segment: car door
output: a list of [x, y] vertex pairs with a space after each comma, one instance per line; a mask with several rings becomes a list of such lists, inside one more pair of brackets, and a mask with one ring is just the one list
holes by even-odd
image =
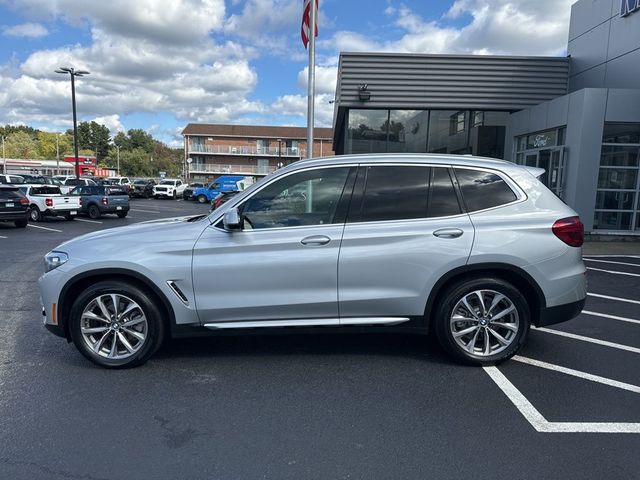
[[468, 215], [463, 212], [448, 166], [400, 165], [372, 165], [360, 166], [343, 237], [339, 260], [339, 309], [342, 323], [350, 323], [348, 319], [363, 317], [409, 317], [423, 315], [430, 290], [445, 273], [466, 263], [473, 243], [474, 231]]
[[193, 278], [196, 304], [202, 323], [280, 321], [283, 325], [338, 324], [337, 273], [338, 256], [348, 198], [354, 181], [356, 167], [318, 167], [281, 176], [266, 184], [238, 206], [244, 228], [236, 231], [225, 231], [220, 222], [207, 228], [194, 247], [193, 256]]

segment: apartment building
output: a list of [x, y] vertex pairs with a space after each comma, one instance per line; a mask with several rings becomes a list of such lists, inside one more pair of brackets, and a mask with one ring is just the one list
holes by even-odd
[[[187, 125], [182, 133], [184, 138], [185, 172], [187, 172], [191, 181], [207, 182], [225, 174], [243, 174], [255, 176], [264, 176], [283, 166], [307, 157], [306, 128], [296, 127], [215, 124], [192, 124]], [[332, 143], [333, 133], [332, 128], [314, 128], [313, 157], [334, 156]]]

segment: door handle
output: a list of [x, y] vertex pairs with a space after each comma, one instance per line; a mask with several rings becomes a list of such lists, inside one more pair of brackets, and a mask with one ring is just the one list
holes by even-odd
[[314, 235], [303, 238], [300, 242], [304, 245], [307, 246], [319, 246], [328, 244], [332, 240], [328, 237], [323, 235]]
[[457, 238], [463, 235], [464, 232], [462, 230], [455, 228], [447, 228], [443, 229], [440, 229], [433, 232], [433, 235], [440, 238]]

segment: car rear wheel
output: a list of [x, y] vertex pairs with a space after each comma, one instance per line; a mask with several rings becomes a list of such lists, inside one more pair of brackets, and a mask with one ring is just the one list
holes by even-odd
[[524, 296], [510, 283], [498, 278], [476, 278], [455, 284], [444, 293], [436, 309], [435, 329], [440, 343], [449, 354], [466, 363], [485, 365], [500, 363], [514, 356], [525, 342], [530, 325], [530, 309]]
[[66, 214], [65, 217], [66, 220], [69, 221], [73, 221], [75, 219], [75, 215], [70, 214]]
[[29, 217], [31, 221], [36, 222], [40, 221], [42, 217], [42, 215], [39, 209], [36, 205], [32, 205], [29, 211]]
[[28, 221], [26, 220], [18, 220], [14, 222], [16, 227], [19, 228], [26, 228]]
[[207, 203], [208, 200], [206, 196], [204, 195], [199, 195], [197, 198], [198, 202], [202, 204]]
[[156, 307], [154, 299], [144, 290], [132, 284], [115, 281], [104, 281], [91, 286], [81, 294], [73, 304], [70, 317], [70, 333], [74, 344], [85, 357], [98, 365], [109, 368], [126, 368], [141, 365], [158, 349], [164, 339], [164, 324], [161, 311]]
[[88, 213], [90, 218], [96, 220], [94, 219], [98, 219], [102, 216], [101, 215], [99, 208], [95, 205], [90, 205], [88, 209]]

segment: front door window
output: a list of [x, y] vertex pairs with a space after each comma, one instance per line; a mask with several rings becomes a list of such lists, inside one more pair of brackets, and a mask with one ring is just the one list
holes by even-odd
[[276, 181], [259, 191], [244, 204], [241, 209], [245, 229], [254, 229], [275, 228], [331, 224], [336, 221], [336, 212], [350, 169], [349, 167], [342, 167], [311, 170], [292, 174]]

